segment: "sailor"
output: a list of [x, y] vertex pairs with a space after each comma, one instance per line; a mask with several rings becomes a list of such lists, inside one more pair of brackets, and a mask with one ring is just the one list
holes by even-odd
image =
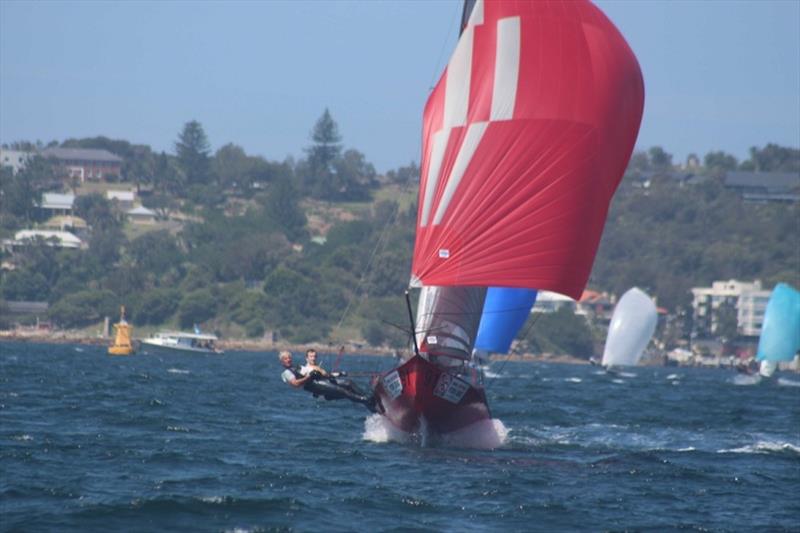
[[[292, 357], [289, 351], [280, 351], [279, 358], [284, 370], [281, 376], [284, 382], [294, 387], [300, 387], [312, 393], [315, 397], [322, 396], [327, 400], [348, 399], [353, 402], [363, 404], [372, 412], [377, 412], [375, 395], [366, 395], [350, 381], [334, 377], [316, 364], [316, 351], [308, 350], [313, 353], [312, 358], [307, 358], [307, 363], [301, 370], [292, 366]], [[307, 370], [307, 374], [303, 374], [303, 368]]]

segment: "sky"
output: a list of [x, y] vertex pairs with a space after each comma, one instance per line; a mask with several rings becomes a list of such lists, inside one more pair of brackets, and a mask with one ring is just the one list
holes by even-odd
[[[279, 160], [302, 157], [314, 123], [327, 107], [338, 124], [345, 148], [359, 149], [380, 173], [419, 160], [422, 110], [429, 92], [445, 66], [456, 41], [461, 8], [460, 0], [285, 1], [164, 1], [88, 2], [0, 0], [0, 143], [27, 140], [49, 141], [103, 135], [171, 152], [183, 124], [194, 119], [203, 125], [213, 150], [231, 142], [242, 146], [248, 154]], [[663, 146], [680, 163], [690, 153], [702, 154], [720, 149], [746, 160], [749, 147], [773, 143], [800, 148], [800, 1], [639, 1], [601, 0], [596, 2], [619, 28], [640, 60], [646, 87], [645, 110], [637, 147]]]

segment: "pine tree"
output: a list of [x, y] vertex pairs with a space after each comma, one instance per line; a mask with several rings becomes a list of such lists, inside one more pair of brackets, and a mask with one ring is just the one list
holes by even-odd
[[175, 144], [176, 153], [179, 165], [190, 184], [207, 184], [210, 174], [210, 163], [209, 159], [210, 147], [207, 137], [200, 123], [193, 120], [186, 123]]

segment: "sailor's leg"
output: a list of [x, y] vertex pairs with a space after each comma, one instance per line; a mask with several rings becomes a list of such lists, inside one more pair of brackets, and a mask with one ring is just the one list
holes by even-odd
[[340, 378], [335, 378], [330, 380], [337, 385], [352, 392], [353, 393], [360, 396], [367, 396], [367, 394], [356, 385], [352, 380]]
[[328, 399], [332, 400], [337, 399], [348, 399], [354, 402], [362, 403], [366, 403], [370, 400], [368, 397], [362, 394], [358, 394], [349, 389], [331, 381], [321, 380], [312, 382], [314, 383], [308, 389], [313, 393], [323, 395]]

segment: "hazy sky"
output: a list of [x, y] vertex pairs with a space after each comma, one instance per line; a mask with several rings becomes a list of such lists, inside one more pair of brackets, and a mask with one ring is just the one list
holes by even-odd
[[[345, 146], [360, 149], [381, 172], [419, 159], [421, 114], [428, 92], [448, 60], [456, 39], [461, 2], [450, 0], [365, 1], [163, 2], [37, 2], [0, 0], [0, 143], [21, 140], [62, 141], [67, 138], [106, 135], [170, 151], [183, 123], [195, 119], [202, 123], [214, 149], [232, 141], [251, 153], [274, 159], [301, 156], [313, 124], [327, 106], [338, 123]], [[638, 147], [661, 145], [682, 161], [688, 153], [722, 149], [744, 159], [750, 146], [771, 143], [800, 147], [800, 1], [603, 1], [597, 2], [627, 38], [642, 66], [646, 88], [645, 112]]]

